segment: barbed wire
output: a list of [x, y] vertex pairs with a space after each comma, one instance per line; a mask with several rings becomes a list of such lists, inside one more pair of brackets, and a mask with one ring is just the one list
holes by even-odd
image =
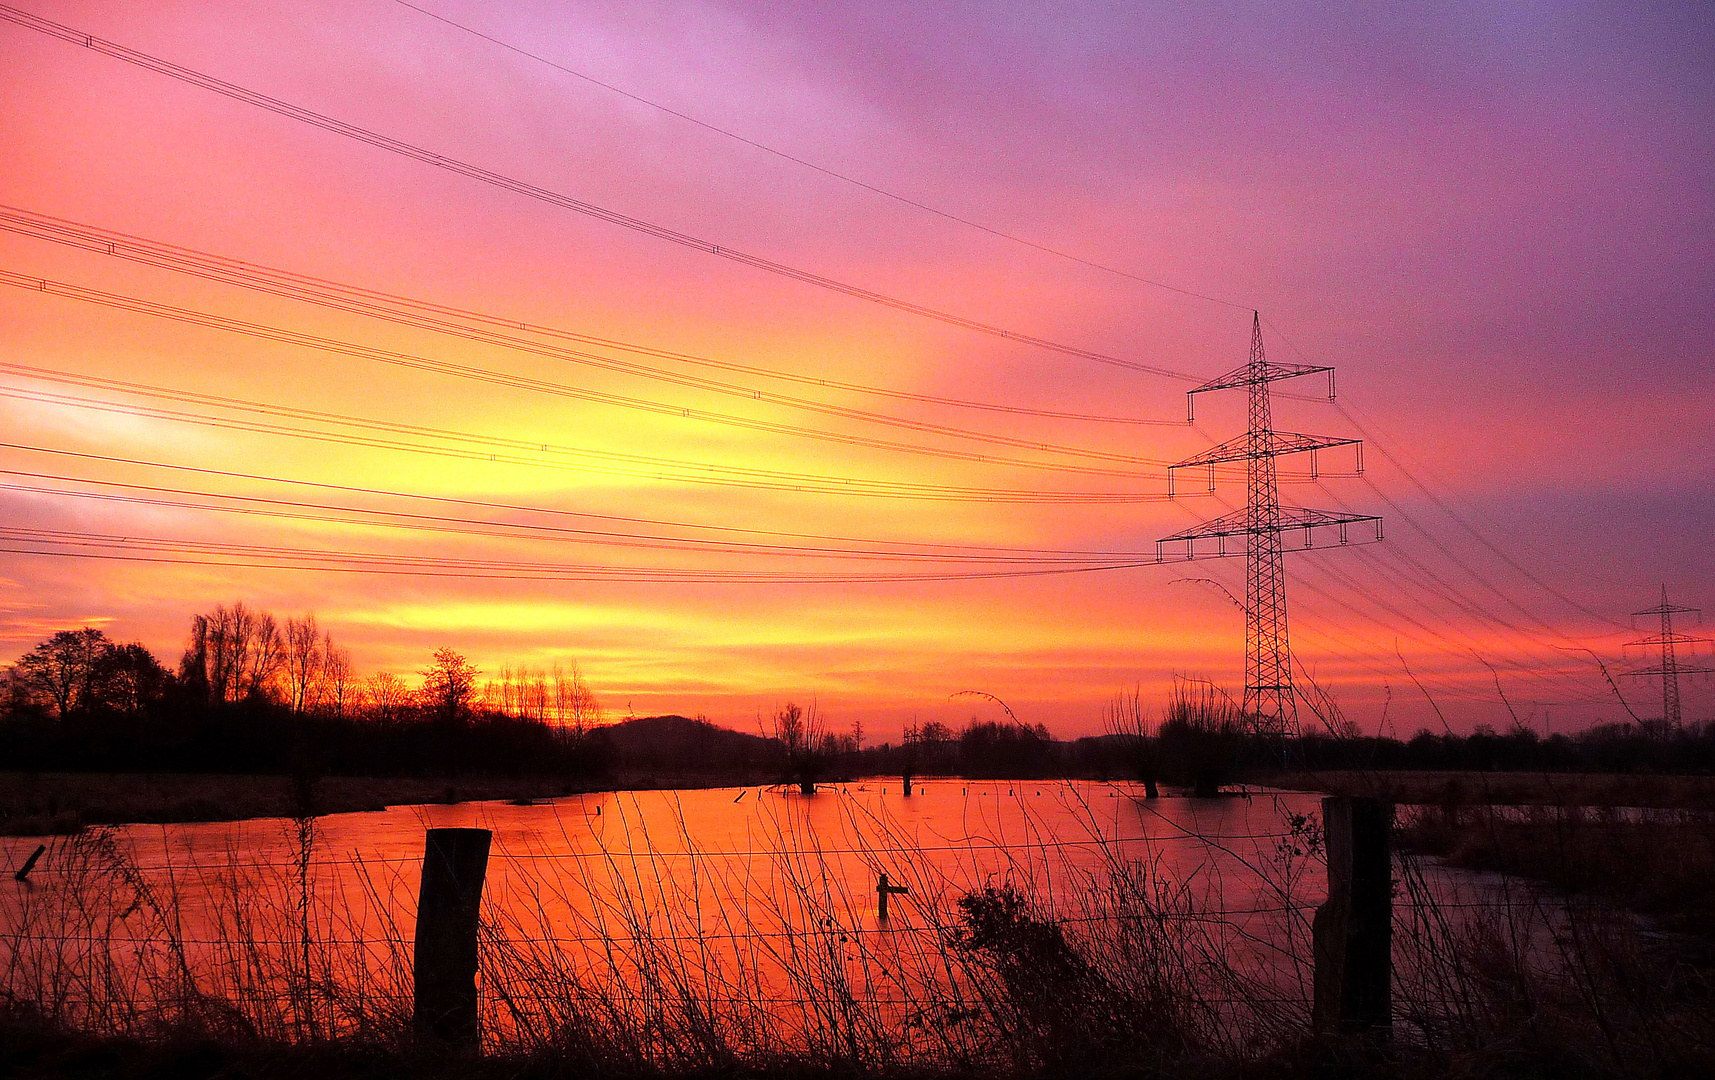
[[[660, 859], [745, 858], [809, 858], [831, 856], [872, 856], [954, 852], [975, 854], [1027, 850], [1106, 849], [1124, 845], [1243, 841], [1280, 841], [1295, 838], [1292, 832], [1233, 833], [1229, 834], [1184, 832], [1133, 837], [1095, 837], [1086, 839], [1006, 841], [972, 837], [951, 839], [946, 843], [926, 845], [884, 845], [869, 847], [711, 849], [665, 850], [600, 849], [579, 851], [496, 851], [490, 858], [500, 862], [551, 862], [596, 859], [631, 861]], [[420, 865], [423, 855], [369, 855], [353, 852], [343, 857], [314, 859], [251, 859], [212, 865], [190, 858], [180, 863], [119, 863], [113, 868], [155, 873], [211, 869], [286, 869], [339, 867], [350, 868], [371, 865]], [[51, 863], [42, 869], [52, 871]]]

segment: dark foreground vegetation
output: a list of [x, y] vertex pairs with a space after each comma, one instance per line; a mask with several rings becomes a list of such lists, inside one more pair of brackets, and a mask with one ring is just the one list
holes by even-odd
[[1651, 916], [1663, 928], [1705, 938], [1705, 962], [1715, 958], [1715, 825], [1707, 812], [1626, 813], [1602, 806], [1542, 806], [1511, 812], [1480, 803], [1421, 807], [1406, 817], [1401, 842], [1463, 868], [1504, 873], [1545, 883], [1561, 894], [1591, 897], [1623, 909]]
[[[157, 1080], [182, 1077], [197, 1080], [261, 1080], [312, 1077], [322, 1080], [584, 1080], [595, 1075], [623, 1080], [809, 1080], [813, 1078], [878, 1076], [893, 1080], [986, 1080], [998, 1074], [986, 1069], [899, 1068], [873, 1073], [847, 1066], [788, 1061], [661, 1068], [619, 1066], [592, 1072], [586, 1063], [548, 1054], [468, 1056], [422, 1047], [350, 1042], [280, 1045], [259, 1042], [235, 1043], [191, 1031], [163, 1040], [91, 1036], [0, 1018], [0, 1076], [25, 1080]], [[1179, 1061], [1141, 1064], [1113, 1060], [1101, 1068], [1073, 1070], [1050, 1067], [1018, 1075], [1052, 1077], [1136, 1078], [1140, 1080], [1450, 1080], [1573, 1080], [1610, 1075], [1546, 1047], [1507, 1049], [1490, 1053], [1439, 1053], [1336, 1039], [1311, 1040], [1247, 1062]], [[1632, 1075], [1692, 1078], [1698, 1073], [1669, 1070], [1637, 1070]]]
[[[724, 881], [707, 866], [627, 854], [567, 878], [534, 862], [516, 866], [527, 902], [488, 907], [481, 926], [482, 1050], [455, 1051], [412, 1034], [409, 924], [374, 916], [387, 888], [319, 890], [303, 868], [319, 866], [313, 820], [301, 828], [299, 857], [281, 866], [248, 865], [238, 853], [198, 864], [198, 877], [221, 886], [190, 922], [178, 886], [133, 864], [112, 833], [92, 829], [60, 843], [35, 892], [8, 895], [0, 955], [0, 1070], [14, 1076], [143, 1076], [658, 1077], [1488, 1077], [1705, 1076], [1715, 1065], [1715, 986], [1633, 920], [1589, 900], [1518, 888], [1499, 894], [1449, 893], [1416, 855], [1396, 858], [1392, 1039], [1316, 1032], [1307, 1006], [1313, 961], [1302, 881], [1321, 869], [1316, 823], [1283, 821], [1280, 844], [1254, 852], [1263, 888], [1243, 915], [1147, 858], [1098, 845], [1095, 865], [1050, 859], [980, 881], [955, 880], [921, 860], [889, 861], [914, 890], [910, 919], [890, 929], [821, 884], [830, 869], [817, 849], [782, 846], [769, 873]], [[596, 891], [610, 899], [600, 920], [568, 935], [559, 904]], [[744, 908], [743, 921], [708, 923], [705, 904]]]
[[[748, 734], [678, 716], [609, 721], [576, 669], [478, 671], [455, 651], [439, 650], [412, 683], [384, 673], [358, 680], [344, 654], [309, 618], [282, 622], [236, 605], [197, 616], [176, 669], [88, 628], [54, 635], [10, 669], [0, 729], [0, 832], [65, 832], [26, 886], [0, 895], [0, 1074], [32, 1077], [279, 1076], [374, 1077], [766, 1076], [1463, 1077], [1703, 1076], [1715, 1073], [1715, 798], [1715, 725], [1667, 731], [1632, 723], [1544, 739], [1528, 729], [1381, 740], [1340, 727], [1288, 740], [1259, 738], [1215, 688], [1188, 684], [1157, 709], [1134, 694], [1114, 700], [1103, 735], [1064, 743], [1022, 722], [924, 725], [878, 744], [828, 729], [815, 708], [785, 703]], [[887, 871], [911, 885], [910, 925], [877, 926], [869, 909], [826, 887], [831, 871], [816, 848], [784, 846], [767, 871], [724, 883], [709, 867], [630, 855], [560, 867], [530, 861], [511, 868], [519, 894], [486, 912], [481, 933], [484, 1042], [480, 1056], [418, 1041], [411, 1028], [410, 922], [389, 905], [400, 884], [371, 866], [336, 891], [319, 884], [318, 814], [400, 802], [543, 797], [612, 786], [789, 784], [801, 792], [863, 775], [1126, 779], [1143, 799], [1174, 793], [1210, 797], [1268, 780], [1413, 803], [1396, 830], [1393, 1039], [1387, 1042], [1316, 1031], [1308, 1004], [1315, 955], [1302, 882], [1322, 873], [1319, 823], [1303, 816], [1283, 822], [1280, 837], [1238, 853], [1265, 883], [1252, 908], [1233, 913], [1158, 859], [1097, 844], [1097, 862], [1004, 862], [977, 880], [950, 881], [900, 837], [883, 837]], [[196, 870], [213, 901], [135, 864], [111, 822], [262, 815], [295, 818], [298, 856], [288, 865], [248, 865], [238, 851]], [[1480, 894], [1449, 895], [1432, 859], [1514, 875]], [[607, 898], [582, 936], [565, 938], [566, 920], [594, 890]]]

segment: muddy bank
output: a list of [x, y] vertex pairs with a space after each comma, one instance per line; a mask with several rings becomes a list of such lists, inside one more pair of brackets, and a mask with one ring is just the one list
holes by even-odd
[[288, 777], [220, 774], [122, 773], [36, 773], [0, 772], [0, 835], [62, 835], [90, 825], [238, 820], [248, 818], [292, 816], [306, 805], [316, 814], [380, 810], [392, 805], [480, 800], [553, 798], [583, 790], [567, 781], [546, 777], [379, 778], [333, 777], [318, 779], [305, 788]]

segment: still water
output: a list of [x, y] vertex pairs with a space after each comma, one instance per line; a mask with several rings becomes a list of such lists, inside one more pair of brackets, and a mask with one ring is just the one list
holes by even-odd
[[[505, 918], [508, 904], [549, 890], [583, 911], [561, 912], [566, 932], [596, 914], [616, 880], [650, 881], [649, 902], [702, 897], [706, 918], [725, 906], [805, 884], [799, 875], [813, 871], [816, 890], [856, 928], [876, 925], [876, 884], [880, 873], [914, 891], [890, 902], [890, 928], [910, 928], [925, 909], [984, 885], [1029, 886], [1045, 876], [1098, 874], [1117, 861], [1147, 861], [1164, 882], [1186, 888], [1208, 910], [1238, 913], [1281, 903], [1284, 872], [1291, 872], [1291, 815], [1316, 815], [1319, 795], [1259, 792], [1244, 798], [1144, 800], [1139, 786], [1089, 782], [930, 781], [905, 797], [897, 780], [823, 786], [812, 798], [772, 787], [589, 794], [518, 806], [497, 802], [410, 806], [316, 818], [309, 838], [309, 871], [322, 890], [363, 877], [387, 890], [385, 910], [408, 937], [427, 828], [478, 827], [494, 832], [485, 898], [493, 918]], [[216, 878], [235, 869], [298, 871], [305, 838], [291, 819], [129, 826], [114, 831], [116, 846], [150, 885], [174, 888], [188, 917], [212, 909]], [[38, 842], [33, 838], [4, 838], [0, 861], [18, 866]], [[1312, 905], [1322, 899], [1320, 873], [1294, 881], [1294, 902]], [[35, 877], [41, 881], [67, 843], [44, 838], [51, 850]], [[680, 920], [691, 914], [667, 905], [662, 912]], [[5, 881], [14, 894], [31, 888]]]
[[[1301, 1005], [1308, 995], [1309, 915], [1326, 894], [1313, 794], [1264, 792], [1215, 800], [1143, 799], [1141, 787], [1093, 782], [977, 782], [929, 779], [906, 798], [895, 779], [826, 786], [811, 798], [775, 788], [599, 793], [522, 806], [492, 802], [402, 807], [313, 819], [131, 826], [77, 840], [57, 839], [29, 882], [0, 884], [1, 992], [107, 1008], [181, 987], [266, 1014], [260, 1003], [298, 985], [324, 987], [324, 1006], [292, 1005], [333, 1030], [375, 1001], [409, 1001], [409, 962], [426, 829], [479, 826], [494, 833], [483, 901], [485, 1020], [491, 1031], [526, 1029], [571, 999], [621, 1011], [658, 1008], [663, 998], [751, 1011], [752, 1022], [803, 1031], [833, 996], [903, 1023], [929, 1000], [971, 994], [974, 975], [947, 946], [967, 917], [959, 899], [991, 887], [1023, 899], [1031, 914], [1058, 918], [1071, 939], [1134, 966], [1143, 955], [1212, 997], [1236, 993]], [[12, 837], [0, 843], [4, 864], [18, 866], [39, 841]], [[899, 889], [881, 920], [876, 889], [882, 873]]]

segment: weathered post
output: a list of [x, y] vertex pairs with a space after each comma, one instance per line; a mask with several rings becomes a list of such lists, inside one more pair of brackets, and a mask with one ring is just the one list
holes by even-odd
[[14, 877], [17, 882], [25, 882], [41, 857], [47, 850], [47, 845], [43, 844], [38, 846], [22, 865], [15, 873]]
[[474, 1047], [481, 1041], [477, 990], [479, 910], [492, 834], [486, 829], [428, 829], [417, 917], [414, 966], [414, 1029], [420, 1034]]
[[907, 771], [902, 774], [903, 786], [903, 796], [910, 797], [913, 793], [912, 787], [913, 781], [913, 777], [911, 772]]
[[1323, 823], [1328, 872], [1329, 899], [1317, 910], [1313, 923], [1314, 982], [1313, 1020], [1317, 1031], [1347, 1033], [1371, 1032], [1386, 1035], [1391, 1026], [1391, 923], [1392, 889], [1390, 844], [1393, 804], [1382, 799], [1333, 797], [1323, 799]]
[[878, 900], [878, 921], [886, 921], [888, 917], [888, 900], [890, 895], [903, 895], [909, 892], [909, 887], [890, 885], [888, 875], [883, 873], [879, 875], [877, 888]]

